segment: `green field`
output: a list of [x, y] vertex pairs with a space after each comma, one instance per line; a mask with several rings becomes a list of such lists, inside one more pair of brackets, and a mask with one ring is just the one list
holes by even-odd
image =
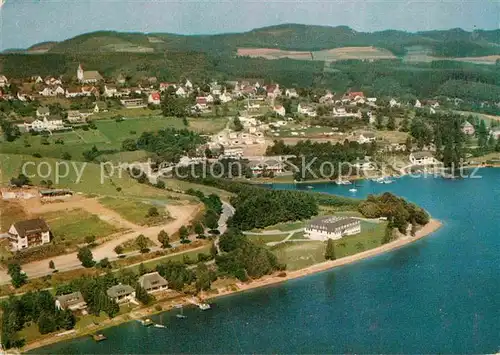
[[[13, 142], [0, 142], [0, 153], [21, 154], [39, 154], [43, 157], [61, 158], [64, 153], [69, 153], [72, 160], [83, 161], [83, 151], [90, 150], [94, 145], [100, 150], [106, 152], [101, 158], [117, 161], [129, 162], [144, 158], [148, 155], [144, 151], [134, 152], [120, 152], [122, 141], [128, 138], [137, 139], [143, 132], [171, 128], [181, 129], [185, 127], [182, 120], [178, 118], [167, 118], [160, 116], [138, 118], [128, 118], [119, 122], [110, 119], [94, 120], [97, 129], [93, 130], [76, 129], [72, 131], [59, 132], [47, 137], [36, 136], [26, 133]], [[209, 134], [214, 133], [223, 129], [228, 119], [223, 118], [189, 118], [189, 129], [200, 133]], [[62, 140], [64, 144], [56, 144], [56, 140]], [[41, 144], [45, 141], [49, 144]]]
[[[295, 221], [291, 222], [281, 223], [269, 226], [263, 229], [263, 230], [267, 231], [271, 231], [276, 230], [286, 232], [302, 228], [304, 228], [305, 224], [305, 222], [301, 221]], [[258, 232], [262, 230], [255, 229], [254, 232]]]
[[98, 218], [98, 216], [81, 209], [75, 209], [63, 213], [59, 212], [52, 212], [43, 214], [42, 216], [50, 227], [52, 233], [54, 237], [53, 239], [55, 243], [63, 243], [68, 247], [76, 246], [78, 244], [84, 243], [85, 236], [94, 236], [97, 238], [102, 238], [119, 231], [119, 229], [112, 225]]
[[[138, 225], [149, 225], [147, 226], [157, 225], [165, 222], [168, 216], [163, 206], [155, 206], [149, 203], [127, 199], [108, 197], [104, 197], [98, 200], [102, 205], [118, 213], [127, 220]], [[147, 216], [149, 208], [156, 207], [159, 214], [158, 216], [150, 217]]]
[[275, 235], [247, 235], [247, 238], [253, 242], [257, 244], [266, 244], [272, 242], [279, 242], [286, 238], [289, 234], [279, 234]]
[[[118, 169], [110, 178], [106, 177], [104, 167], [101, 172], [101, 166], [97, 164], [76, 162], [68, 162], [69, 166], [69, 171], [67, 177], [61, 177], [57, 182], [55, 174], [56, 165], [62, 162], [61, 160], [49, 158], [37, 158], [27, 155], [0, 154], [0, 165], [2, 168], [2, 173], [0, 176], [0, 181], [2, 185], [7, 185], [10, 179], [22, 172], [22, 168], [25, 163], [34, 163], [35, 165], [27, 166], [26, 170], [27, 174], [38, 176], [30, 178], [33, 184], [37, 185], [42, 180], [52, 180], [56, 188], [68, 188], [74, 191], [95, 195], [126, 197], [141, 198], [139, 199], [151, 198], [156, 200], [167, 201], [182, 199], [185, 200], [196, 200], [194, 197], [158, 189], [146, 184], [139, 184], [133, 179], [129, 177], [127, 173], [123, 171], [120, 177]], [[51, 168], [50, 175], [43, 178], [39, 176], [36, 171], [38, 166], [44, 175], [49, 166]], [[81, 179], [78, 181], [78, 174], [75, 170], [82, 171]], [[64, 172], [64, 167], [61, 167], [59, 171]], [[101, 175], [103, 178], [101, 184]]]
[[[286, 264], [288, 270], [298, 270], [325, 261], [324, 255], [326, 247], [326, 242], [316, 241], [305, 241], [303, 242], [289, 242], [283, 243], [271, 248], [281, 262]], [[352, 236], [347, 236], [335, 241], [335, 249], [336, 257], [339, 258], [351, 255], [380, 246], [385, 232], [386, 223], [377, 223], [361, 221], [362, 233]], [[291, 239], [298, 239], [293, 237]]]

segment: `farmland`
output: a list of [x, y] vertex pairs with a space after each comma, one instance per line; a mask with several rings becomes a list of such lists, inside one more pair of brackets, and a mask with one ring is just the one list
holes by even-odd
[[138, 225], [156, 225], [164, 222], [168, 216], [162, 206], [157, 207], [158, 216], [148, 216], [149, 208], [154, 207], [152, 204], [140, 201], [136, 201], [128, 199], [122, 199], [110, 197], [102, 197], [99, 201], [103, 206], [112, 210], [118, 213], [127, 220]]
[[[106, 119], [93, 121], [98, 129], [92, 130], [77, 129], [70, 131], [55, 133], [47, 137], [38, 135], [25, 134], [13, 142], [0, 142], [0, 153], [23, 154], [39, 154], [43, 157], [62, 158], [64, 153], [68, 153], [72, 160], [83, 160], [83, 152], [91, 149], [94, 145], [100, 150], [105, 152], [104, 158], [108, 157], [112, 160], [118, 160], [117, 157], [126, 162], [134, 161], [146, 157], [145, 152], [123, 152], [124, 154], [116, 156], [120, 152], [122, 141], [127, 138], [136, 138], [145, 131], [155, 131], [166, 128], [174, 128], [181, 129], [185, 127], [181, 119], [156, 116], [144, 118], [129, 118], [118, 122], [114, 120]], [[189, 129], [198, 132], [207, 134], [214, 133], [222, 129], [228, 121], [224, 118], [191, 118], [189, 122]]]

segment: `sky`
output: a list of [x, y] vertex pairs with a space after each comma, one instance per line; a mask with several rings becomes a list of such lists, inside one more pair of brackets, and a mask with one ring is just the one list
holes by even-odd
[[146, 32], [166, 32], [186, 34], [205, 34], [247, 31], [254, 28], [285, 23], [297, 23], [334, 26], [346, 25], [358, 31], [373, 31], [389, 29], [395, 29], [412, 31], [455, 28], [459, 27], [469, 30], [476, 28], [487, 29], [498, 29], [500, 24], [500, 0], [347, 0], [158, 0], [6, 0], [0, 10], [0, 50], [11, 48], [25, 48], [36, 43], [52, 40], [60, 41], [83, 33], [99, 30], [135, 31]]

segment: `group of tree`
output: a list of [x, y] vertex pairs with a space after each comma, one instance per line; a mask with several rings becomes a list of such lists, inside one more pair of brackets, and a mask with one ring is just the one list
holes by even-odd
[[10, 179], [10, 184], [17, 187], [21, 187], [25, 185], [30, 185], [31, 183], [30, 179], [25, 175], [21, 173], [16, 177], [14, 177]]
[[186, 117], [191, 100], [187, 98], [178, 97], [175, 93], [173, 86], [167, 90], [163, 96], [161, 103], [161, 108], [163, 116], [168, 117], [176, 117], [181, 118]]
[[389, 225], [393, 228], [397, 228], [401, 233], [406, 234], [409, 225], [415, 226], [420, 225], [424, 225], [428, 223], [430, 218], [429, 214], [423, 209], [420, 207], [388, 192], [378, 196], [374, 195], [369, 195], [366, 200], [360, 203], [358, 209], [363, 216], [369, 218], [378, 218], [383, 217], [387, 218]]
[[69, 330], [73, 328], [75, 324], [75, 318], [71, 311], [67, 310], [60, 310], [55, 307], [55, 299], [49, 291], [43, 290], [34, 292], [30, 291], [19, 297], [12, 296], [2, 302], [1, 306], [2, 310], [2, 328], [1, 337], [2, 345], [7, 349], [14, 347], [21, 347], [24, 343], [24, 339], [20, 338], [18, 332], [24, 328], [27, 324], [36, 323], [41, 334], [46, 334], [61, 329]]
[[231, 228], [220, 237], [219, 246], [224, 253], [216, 256], [215, 261], [220, 273], [226, 273], [237, 278], [242, 281], [246, 281], [250, 278], [259, 278], [265, 275], [270, 274], [278, 270], [283, 270], [287, 267], [279, 263], [275, 255], [264, 247], [253, 243], [236, 228]]
[[[206, 196], [201, 190], [188, 189], [185, 193], [198, 197], [202, 203], [203, 202], [205, 207], [205, 211], [202, 222], [205, 227], [211, 230], [214, 230], [218, 228], [218, 222], [223, 210], [222, 202], [219, 196], [215, 194], [210, 194]], [[202, 226], [197, 222], [193, 227], [195, 233], [199, 235], [199, 236], [203, 234], [204, 230]]]

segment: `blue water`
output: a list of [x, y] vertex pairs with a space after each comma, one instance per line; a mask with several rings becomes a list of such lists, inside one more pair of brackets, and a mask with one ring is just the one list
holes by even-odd
[[[202, 312], [196, 309], [185, 310], [188, 319], [177, 319], [174, 312], [167, 312], [153, 319], [166, 325], [166, 329], [146, 328], [134, 321], [105, 331], [108, 341], [97, 343], [87, 337], [39, 349], [37, 353], [327, 353], [479, 353], [500, 351], [500, 234], [500, 170], [484, 169], [480, 172], [483, 178], [453, 181], [433, 178], [419, 179], [403, 178], [388, 186], [368, 181], [358, 183], [356, 197], [391, 191], [423, 206], [444, 223], [444, 227], [432, 235], [401, 249], [360, 262], [281, 284], [217, 299], [213, 310]], [[329, 192], [349, 196], [351, 186], [338, 186], [330, 184], [315, 184], [313, 191]], [[281, 185], [274, 188], [294, 188], [307, 189], [307, 186]]]

